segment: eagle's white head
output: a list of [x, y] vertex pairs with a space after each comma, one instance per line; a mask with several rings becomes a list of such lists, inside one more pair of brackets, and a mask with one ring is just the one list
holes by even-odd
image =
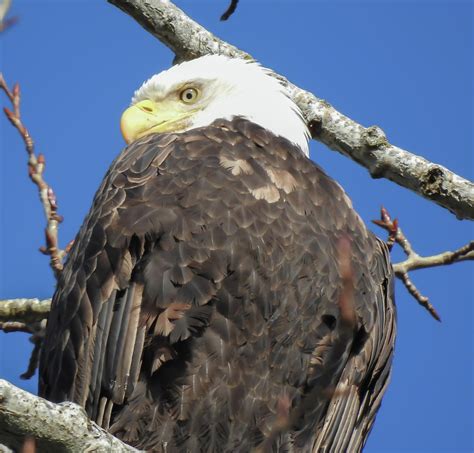
[[298, 145], [305, 155], [309, 155], [308, 144], [309, 132], [299, 109], [293, 101], [288, 97], [279, 81], [270, 75], [270, 71], [262, 67], [257, 63], [215, 55], [209, 55], [177, 65], [148, 79], [134, 94], [131, 107], [124, 112], [121, 123], [122, 132], [127, 143], [150, 133], [165, 132], [180, 132], [209, 125], [219, 118], [229, 120], [237, 116], [243, 117]]

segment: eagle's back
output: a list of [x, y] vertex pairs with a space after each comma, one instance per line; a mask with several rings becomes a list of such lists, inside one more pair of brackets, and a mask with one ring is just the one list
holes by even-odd
[[[71, 400], [84, 405], [90, 417], [136, 447], [157, 451], [248, 451], [258, 446], [280, 451], [310, 451], [312, 447], [359, 449], [371, 425], [388, 377], [394, 340], [394, 310], [392, 300], [392, 274], [384, 246], [365, 227], [340, 187], [289, 142], [241, 118], [178, 134], [152, 135], [133, 143], [114, 161], [96, 197], [63, 271], [54, 299], [40, 365], [40, 394], [55, 401]], [[350, 238], [356, 324], [348, 337], [340, 315], [341, 273], [338, 259], [340, 239]]]

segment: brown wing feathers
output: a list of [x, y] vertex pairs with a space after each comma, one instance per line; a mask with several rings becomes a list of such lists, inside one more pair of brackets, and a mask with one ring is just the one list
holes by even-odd
[[[366, 230], [339, 187], [290, 143], [245, 120], [237, 119], [176, 135], [149, 136], [132, 144], [116, 159], [97, 194], [90, 213], [76, 241], [56, 292], [41, 361], [40, 394], [56, 401], [71, 399], [84, 404], [90, 416], [133, 445], [155, 451], [248, 451], [270, 440], [275, 451], [306, 451], [314, 444], [361, 449], [362, 432], [369, 429], [387, 381], [394, 338], [394, 316], [390, 289], [392, 274], [384, 250]], [[339, 335], [340, 314], [337, 302], [342, 283], [337, 262], [337, 242], [342, 235], [350, 235], [353, 243], [354, 295], [357, 325], [350, 339]], [[300, 412], [284, 432], [274, 433], [281, 404], [288, 399], [291, 413]], [[333, 392], [338, 385], [350, 392]]]

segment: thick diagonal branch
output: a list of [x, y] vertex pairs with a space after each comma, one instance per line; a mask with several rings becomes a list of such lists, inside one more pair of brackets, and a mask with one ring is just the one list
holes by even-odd
[[50, 452], [116, 452], [138, 452], [140, 451], [125, 444], [89, 420], [84, 410], [78, 405], [71, 403], [54, 404], [20, 389], [4, 380], [0, 380], [0, 443], [14, 449], [20, 448], [27, 437], [34, 437], [39, 451]]
[[[283, 77], [275, 74], [303, 112], [314, 139], [319, 140], [330, 148], [341, 153], [365, 167], [374, 178], [386, 178], [430, 200], [451, 211], [460, 219], [474, 219], [474, 184], [438, 164], [432, 163], [421, 157], [393, 145], [389, 143], [383, 131], [376, 126], [366, 128], [338, 111], [327, 102], [296, 86]], [[218, 38], [194, 21], [168, 0], [107, 0], [131, 16], [141, 25], [172, 50], [176, 55], [176, 61], [188, 60], [207, 54], [221, 54], [248, 59], [252, 59], [250, 55]]]

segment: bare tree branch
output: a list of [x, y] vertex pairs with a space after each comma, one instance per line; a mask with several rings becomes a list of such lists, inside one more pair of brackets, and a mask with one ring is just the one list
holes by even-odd
[[50, 310], [51, 299], [40, 300], [36, 298], [31, 299], [25, 298], [21, 298], [17, 299], [12, 299], [0, 300], [0, 321], [5, 322], [10, 321], [26, 323], [26, 324], [40, 321], [47, 318]]
[[[459, 219], [474, 219], [474, 184], [438, 164], [432, 163], [421, 157], [393, 145], [389, 143], [383, 131], [376, 126], [366, 128], [339, 112], [327, 102], [296, 86], [280, 75], [275, 74], [303, 112], [313, 137], [332, 149], [339, 152], [365, 167], [374, 178], [386, 178], [436, 203], [452, 212]], [[107, 0], [131, 16], [141, 25], [175, 53], [177, 62], [192, 59], [207, 54], [220, 54], [247, 59], [253, 59], [250, 55], [221, 40], [194, 21], [168, 0]]]
[[43, 340], [46, 326], [46, 320], [50, 310], [51, 303], [50, 299], [43, 300], [33, 299], [14, 299], [10, 300], [0, 300], [0, 330], [6, 333], [17, 332], [21, 332], [31, 334], [29, 340], [34, 346], [29, 361], [27, 370], [20, 376], [23, 379], [29, 379], [34, 375], [39, 363], [39, 357], [42, 340]]
[[15, 84], [12, 90], [9, 88], [2, 74], [0, 72], [0, 90], [3, 90], [12, 104], [13, 111], [4, 106], [4, 113], [13, 126], [17, 129], [23, 140], [28, 154], [28, 170], [29, 176], [33, 183], [37, 186], [44, 213], [47, 223], [45, 230], [45, 234], [46, 246], [39, 248], [41, 252], [50, 256], [50, 265], [56, 277], [57, 278], [63, 267], [62, 261], [66, 252], [58, 247], [58, 227], [63, 219], [57, 212], [57, 207], [56, 197], [53, 190], [46, 182], [43, 177], [45, 165], [45, 160], [44, 155], [40, 154], [37, 157], [34, 150], [34, 142], [28, 131], [22, 122], [21, 118], [20, 107], [21, 97], [19, 84]]
[[[408, 258], [402, 262], [394, 265], [394, 270], [396, 274], [406, 273], [412, 270], [447, 265], [466, 260], [474, 260], [474, 241], [470, 241], [469, 243], [460, 248], [455, 251], [447, 251], [433, 256], [423, 257], [414, 252], [410, 243], [410, 248], [407, 254]], [[409, 244], [405, 236], [402, 233], [403, 240]]]
[[80, 452], [89, 451], [98, 452], [138, 452], [140, 451], [125, 444], [89, 420], [84, 410], [78, 405], [71, 403], [54, 404], [20, 389], [5, 381], [0, 379], [0, 442], [13, 449], [21, 447], [26, 437], [34, 437], [39, 451], [72, 452]]
[[451, 264], [466, 260], [474, 260], [474, 240], [454, 252], [448, 251], [433, 256], [423, 257], [417, 254], [413, 247], [400, 228], [397, 219], [392, 220], [387, 210], [382, 207], [381, 212], [381, 219], [372, 221], [377, 225], [385, 229], [389, 234], [387, 244], [390, 250], [395, 243], [399, 244], [407, 256], [405, 261], [393, 265], [395, 275], [402, 281], [409, 292], [436, 320], [441, 321], [440, 317], [436, 310], [429, 301], [428, 297], [423, 296], [409, 277], [409, 272], [413, 270]]
[[189, 60], [207, 54], [221, 54], [253, 60], [251, 56], [214, 36], [204, 28], [184, 14], [181, 10], [168, 0], [154, 0], [150, 1], [140, 0], [127, 1], [119, 0], [107, 0], [134, 18], [149, 32], [161, 41], [175, 53], [178, 61]]
[[5, 322], [0, 322], [0, 330], [4, 331], [6, 333], [17, 332], [28, 333], [32, 333], [31, 328], [28, 324], [22, 322], [12, 321], [9, 321]]
[[45, 335], [47, 321], [43, 320], [42, 322], [37, 324], [37, 331], [33, 333], [29, 340], [34, 346], [32, 351], [28, 362], [28, 366], [26, 371], [20, 375], [20, 378], [26, 380], [32, 378], [39, 366], [40, 355], [42, 343]]

